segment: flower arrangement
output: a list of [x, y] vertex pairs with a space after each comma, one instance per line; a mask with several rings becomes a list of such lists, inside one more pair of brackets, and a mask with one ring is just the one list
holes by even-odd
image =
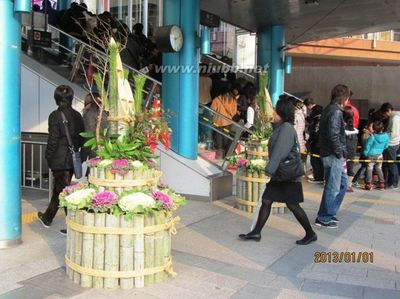
[[161, 184], [157, 189], [153, 190], [144, 187], [136, 188], [126, 191], [119, 195], [109, 190], [100, 191], [95, 187], [84, 184], [76, 184], [71, 186], [66, 187], [60, 195], [60, 202], [61, 206], [74, 210], [85, 210], [89, 212], [104, 212], [112, 214], [116, 216], [125, 215], [127, 219], [131, 219], [136, 214], [140, 214], [147, 215], [156, 214], [162, 211], [173, 211], [186, 204], [186, 199], [166, 186]]

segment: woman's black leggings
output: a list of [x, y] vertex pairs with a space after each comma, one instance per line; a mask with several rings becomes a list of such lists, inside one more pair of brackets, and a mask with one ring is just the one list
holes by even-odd
[[[274, 201], [262, 199], [262, 205], [260, 209], [256, 225], [254, 229], [249, 234], [259, 234], [264, 226], [270, 215], [272, 205]], [[298, 203], [296, 204], [287, 204], [288, 209], [292, 212], [297, 220], [301, 225], [305, 231], [307, 236], [313, 233], [311, 225], [307, 216], [305, 212]]]

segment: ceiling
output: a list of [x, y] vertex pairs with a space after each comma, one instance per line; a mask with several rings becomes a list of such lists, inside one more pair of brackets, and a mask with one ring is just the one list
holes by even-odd
[[392, 29], [400, 28], [400, 0], [318, 0], [319, 4], [305, 4], [306, 0], [200, 0], [201, 9], [220, 16], [222, 20], [256, 33], [258, 28], [270, 25], [284, 25], [286, 38], [288, 44], [335, 37], [339, 37], [371, 32], [377, 32]]

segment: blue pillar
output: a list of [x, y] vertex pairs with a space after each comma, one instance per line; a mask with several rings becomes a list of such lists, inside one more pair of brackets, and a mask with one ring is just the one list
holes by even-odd
[[272, 100], [274, 106], [283, 92], [284, 80], [284, 53], [283, 48], [285, 43], [284, 36], [284, 30], [283, 26], [277, 25], [261, 28], [258, 32], [258, 47], [257, 51], [258, 55], [258, 66], [263, 66], [268, 64], [270, 81], [269, 90]]
[[209, 55], [211, 52], [210, 32], [210, 29], [207, 27], [203, 26], [203, 27], [201, 30], [201, 54], [204, 55]]
[[180, 66], [179, 72], [170, 72], [166, 71], [163, 73], [162, 100], [164, 109], [171, 111], [173, 115], [170, 121], [170, 125], [173, 131], [172, 140], [172, 149], [179, 154], [190, 159], [197, 159], [198, 131], [198, 86], [199, 76], [198, 72], [199, 54], [198, 44], [199, 40], [199, 22], [200, 16], [199, 0], [164, 0], [163, 7], [163, 15], [164, 25], [169, 25], [174, 24], [180, 26], [183, 32], [184, 43], [180, 53], [165, 53], [163, 56], [163, 62], [164, 66]]
[[0, 248], [5, 248], [19, 244], [21, 241], [21, 185], [20, 181], [21, 173], [21, 167], [20, 158], [21, 154], [20, 143], [20, 53], [21, 49], [20, 45], [21, 41], [20, 32], [20, 16], [13, 10], [22, 12], [30, 9], [30, 6], [20, 1], [15, 1], [15, 8], [13, 0], [0, 0], [0, 46], [0, 86], [0, 163], [1, 167], [0, 176]]
[[60, 11], [69, 9], [71, 4], [71, 0], [58, 0], [57, 3], [57, 11]]

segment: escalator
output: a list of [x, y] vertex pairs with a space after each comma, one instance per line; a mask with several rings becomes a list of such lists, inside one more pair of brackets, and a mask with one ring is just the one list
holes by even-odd
[[[26, 51], [21, 53], [21, 128], [24, 133], [47, 133], [47, 118], [50, 112], [57, 108], [53, 98], [53, 93], [56, 86], [63, 84], [69, 85], [74, 89], [75, 95], [74, 108], [81, 112], [83, 108], [83, 101], [90, 88], [92, 83], [86, 80], [88, 67], [92, 62], [89, 57], [105, 58], [104, 53], [52, 26], [48, 26], [47, 30], [52, 33], [51, 45], [47, 47], [24, 47]], [[161, 169], [163, 173], [162, 182], [168, 184], [178, 192], [200, 200], [215, 200], [230, 196], [232, 192], [233, 177], [231, 173], [225, 170], [227, 164], [211, 162], [200, 155], [197, 160], [189, 160], [171, 151], [165, 151], [163, 146], [159, 146], [157, 152]], [[153, 99], [158, 97], [161, 89], [161, 82], [155, 80], [143, 73], [128, 66], [123, 66], [133, 74], [141, 74], [147, 77], [144, 93], [144, 102], [147, 107], [152, 103]], [[61, 65], [58, 59], [61, 54], [68, 57], [69, 65]], [[22, 36], [25, 37], [29, 28], [25, 25], [22, 29]], [[69, 47], [65, 46], [64, 40], [68, 40]], [[93, 67], [100, 68], [100, 63]], [[130, 82], [132, 86], [135, 82]]]

